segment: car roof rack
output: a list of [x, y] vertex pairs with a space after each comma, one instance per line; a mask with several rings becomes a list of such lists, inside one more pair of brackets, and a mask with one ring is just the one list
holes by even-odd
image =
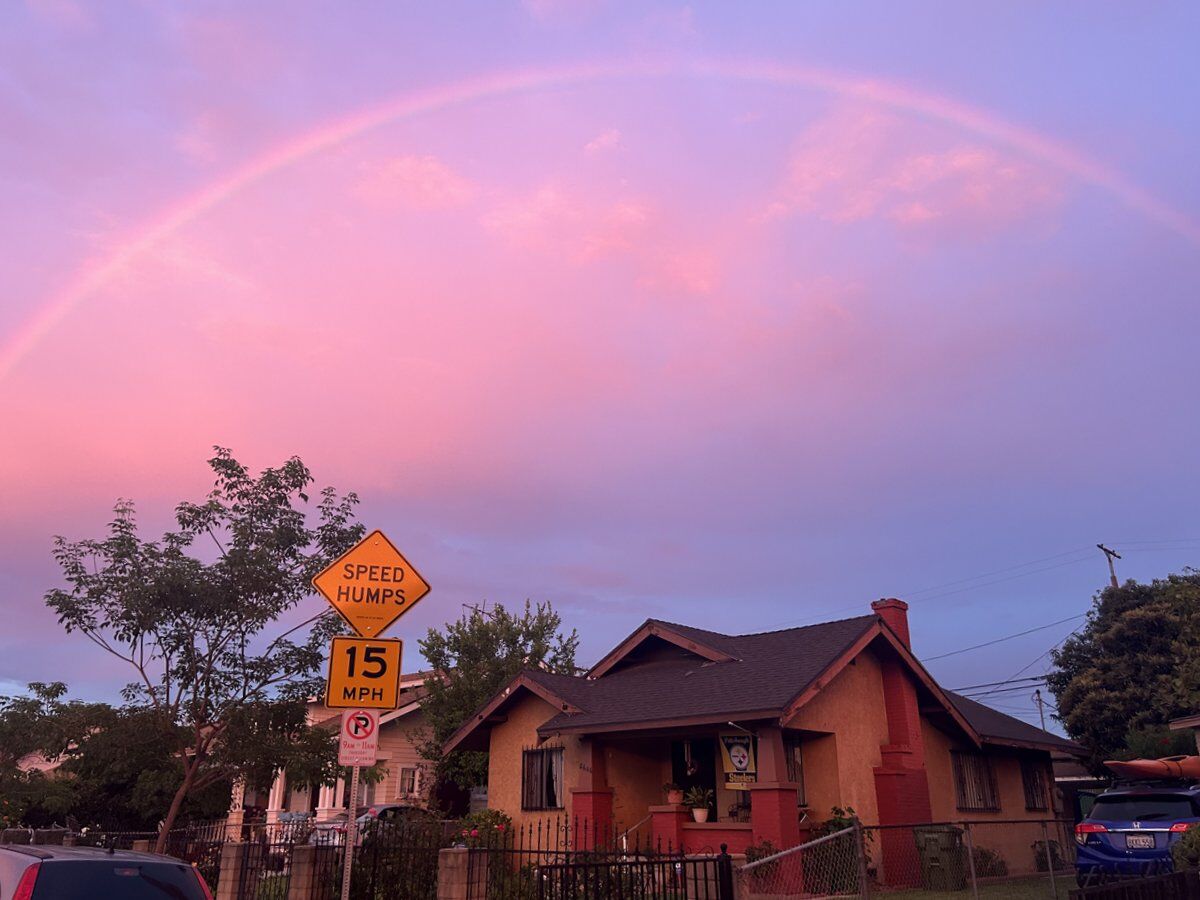
[[1194, 778], [1147, 778], [1145, 779], [1115, 779], [1108, 790], [1115, 790], [1133, 788], [1178, 788], [1194, 789], [1200, 786]]

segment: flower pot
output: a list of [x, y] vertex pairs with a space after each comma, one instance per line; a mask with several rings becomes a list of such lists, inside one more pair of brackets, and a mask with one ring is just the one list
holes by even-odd
[[678, 805], [683, 804], [683, 797], [684, 793], [681, 789], [676, 791], [667, 791], [667, 804]]
[[709, 815], [709, 809], [705, 807], [703, 808], [698, 807], [692, 809], [692, 813], [695, 823], [703, 823], [707, 822]]

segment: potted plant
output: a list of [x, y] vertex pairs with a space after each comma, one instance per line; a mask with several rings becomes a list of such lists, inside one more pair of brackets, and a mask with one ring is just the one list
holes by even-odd
[[666, 802], [669, 804], [678, 805], [683, 803], [684, 792], [681, 786], [673, 782], [669, 782], [663, 785], [663, 788], [666, 793]]
[[707, 788], [693, 787], [686, 792], [683, 803], [692, 810], [694, 821], [698, 823], [703, 823], [707, 821], [714, 796], [714, 791]]

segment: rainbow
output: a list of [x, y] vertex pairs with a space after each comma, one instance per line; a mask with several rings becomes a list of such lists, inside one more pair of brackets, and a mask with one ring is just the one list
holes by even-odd
[[71, 311], [131, 262], [181, 228], [255, 183], [293, 164], [397, 120], [502, 96], [611, 79], [676, 77], [709, 78], [805, 88], [873, 104], [955, 126], [1110, 193], [1129, 208], [1200, 246], [1200, 224], [1112, 169], [1062, 143], [955, 100], [892, 83], [855, 77], [823, 69], [762, 61], [710, 60], [685, 62], [614, 61], [495, 74], [412, 92], [328, 123], [274, 147], [226, 175], [181, 199], [138, 229], [113, 252], [82, 267], [63, 288], [40, 305], [0, 348], [0, 380], [4, 379]]

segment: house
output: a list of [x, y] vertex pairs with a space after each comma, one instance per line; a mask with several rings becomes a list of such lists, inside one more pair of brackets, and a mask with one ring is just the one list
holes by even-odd
[[[400, 706], [380, 713], [378, 763], [385, 769], [382, 780], [374, 784], [360, 783], [359, 805], [397, 802], [425, 806], [427, 793], [423, 778], [423, 761], [418, 752], [416, 743], [425, 723], [419, 704], [425, 692], [424, 683], [425, 673], [418, 672], [401, 678]], [[345, 811], [349, 802], [349, 784], [343, 777], [333, 785], [309, 785], [290, 782], [285, 771], [280, 771], [268, 791], [256, 791], [235, 785], [227, 824], [239, 825], [249, 817], [264, 813], [267, 824], [272, 824], [299, 816], [311, 817], [318, 822], [329, 821]], [[318, 701], [309, 703], [308, 723], [337, 729], [342, 710], [328, 708]]]
[[[765, 839], [782, 848], [798, 844], [814, 823], [829, 817], [834, 807], [851, 807], [866, 825], [893, 825], [970, 820], [1037, 820], [1054, 816], [1051, 753], [1080, 754], [1078, 745], [940, 687], [911, 652], [906, 602], [891, 598], [873, 603], [870, 615], [768, 633], [731, 635], [648, 619], [582, 677], [526, 669], [451, 736], [444, 749], [489, 751], [489, 804], [524, 824], [548, 815], [570, 815], [635, 836], [697, 853], [726, 843], [734, 853]], [[708, 823], [695, 823], [685, 808], [664, 801], [665, 782], [713, 790]], [[881, 832], [884, 857], [894, 832]]]

